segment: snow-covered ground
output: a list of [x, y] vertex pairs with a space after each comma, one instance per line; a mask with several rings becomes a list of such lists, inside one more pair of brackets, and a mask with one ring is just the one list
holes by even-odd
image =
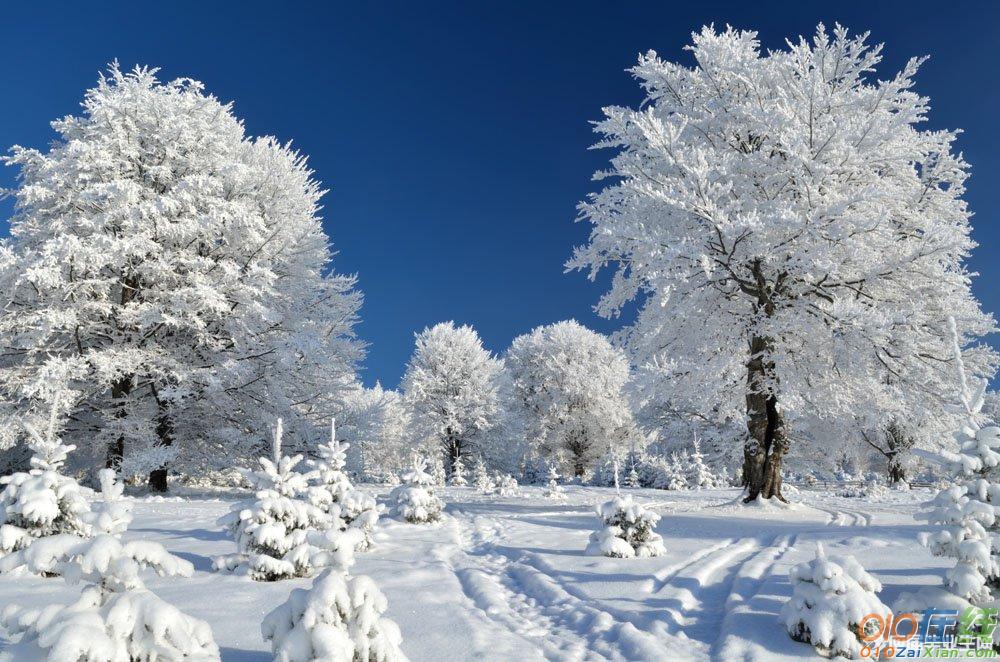
[[[917, 543], [917, 532], [927, 529], [912, 517], [929, 491], [895, 492], [876, 502], [836, 497], [827, 492], [801, 490], [791, 508], [737, 505], [738, 490], [688, 491], [625, 490], [662, 516], [656, 530], [664, 538], [666, 556], [646, 559], [617, 559], [585, 556], [583, 551], [597, 522], [592, 506], [614, 493], [608, 489], [567, 486], [565, 503], [544, 499], [543, 488], [525, 487], [517, 497], [493, 498], [464, 487], [443, 489], [447, 516], [439, 525], [413, 525], [382, 518], [372, 551], [360, 554], [352, 573], [372, 576], [389, 600], [388, 615], [402, 627], [404, 652], [413, 660], [587, 660], [798, 660], [817, 656], [809, 646], [789, 640], [778, 620], [779, 609], [790, 594], [787, 573], [792, 564], [812, 558], [820, 540], [831, 554], [851, 553], [886, 586], [881, 599], [889, 605], [903, 591], [919, 585], [939, 585], [948, 561], [933, 557]], [[264, 615], [285, 599], [292, 587], [309, 586], [311, 579], [264, 583], [211, 571], [211, 557], [234, 551], [234, 544], [215, 520], [230, 509], [231, 498], [136, 499], [134, 522], [124, 537], [154, 540], [196, 566], [193, 578], [148, 578], [152, 590], [187, 613], [210, 622], [225, 661], [261, 661], [271, 659], [258, 627]], [[9, 574], [0, 578], [0, 605], [68, 601], [77, 591], [60, 580]], [[387, 491], [368, 487], [383, 500]]]

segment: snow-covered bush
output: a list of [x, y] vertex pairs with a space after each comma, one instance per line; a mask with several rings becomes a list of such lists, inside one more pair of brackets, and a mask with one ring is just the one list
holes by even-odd
[[76, 447], [61, 443], [57, 430], [60, 405], [57, 397], [51, 405], [48, 424], [44, 436], [29, 424], [23, 424], [30, 437], [28, 444], [33, 453], [30, 462], [31, 470], [0, 477], [0, 485], [4, 486], [0, 496], [0, 555], [28, 547], [34, 539], [66, 533], [86, 536], [88, 530], [87, 519], [89, 508], [80, 487], [74, 479], [60, 473], [67, 456]]
[[365, 551], [371, 547], [373, 540], [373, 533], [383, 509], [372, 496], [356, 488], [346, 494], [340, 505], [340, 518], [348, 528], [357, 530], [361, 535], [358, 540], [358, 551]]
[[[792, 639], [811, 644], [828, 656], [859, 657], [862, 647], [858, 629], [863, 617], [874, 613], [885, 619], [891, 611], [876, 595], [881, 589], [881, 584], [850, 556], [826, 558], [822, 546], [818, 543], [816, 559], [796, 565], [789, 573], [789, 580], [793, 588], [793, 595], [781, 610], [780, 618]], [[865, 624], [866, 628], [878, 628], [878, 623], [874, 620]], [[874, 634], [873, 630], [865, 634]]]
[[296, 468], [302, 460], [301, 456], [288, 457], [281, 454], [282, 422], [279, 418], [274, 434], [272, 447], [273, 459], [260, 458], [261, 470], [245, 474], [256, 490], [254, 499], [236, 504], [219, 522], [233, 533], [239, 551], [235, 554], [215, 558], [213, 565], [217, 570], [238, 570], [247, 572], [251, 578], [260, 581], [271, 581], [311, 574], [314, 568], [311, 558], [313, 550], [306, 540], [310, 531], [327, 529], [338, 525], [331, 522], [331, 516], [308, 500], [310, 474], [297, 473]]
[[449, 484], [454, 487], [464, 487], [468, 485], [465, 466], [461, 456], [455, 458], [452, 470], [452, 473], [449, 480]]
[[443, 503], [433, 492], [433, 478], [425, 470], [426, 464], [425, 460], [415, 457], [412, 469], [402, 477], [402, 484], [394, 489], [390, 494], [390, 498], [394, 504], [394, 514], [410, 523], [425, 523], [434, 522], [440, 519], [443, 508]]
[[479, 457], [474, 468], [473, 479], [475, 488], [479, 491], [486, 494], [494, 492], [495, 487], [494, 482], [487, 469], [483, 458]]
[[402, 639], [398, 626], [383, 615], [387, 607], [386, 599], [371, 578], [365, 576], [349, 577], [345, 572], [330, 568], [318, 577], [310, 589], [294, 589], [286, 602], [269, 613], [262, 622], [261, 629], [264, 640], [271, 641], [275, 662], [308, 662], [319, 661], [344, 662], [401, 662], [406, 659], [399, 647]]
[[163, 576], [189, 576], [194, 572], [191, 563], [170, 554], [159, 544], [142, 540], [123, 543], [119, 537], [131, 521], [127, 506], [118, 500], [123, 486], [115, 482], [113, 470], [105, 470], [101, 472], [102, 501], [94, 511], [91, 539], [65, 533], [47, 537], [0, 560], [0, 569], [7, 571], [22, 567], [34, 573], [62, 575], [70, 584], [86, 583], [80, 599], [68, 606], [51, 605], [40, 608], [26, 608], [10, 605], [3, 610], [0, 620], [7, 631], [21, 637], [0, 658], [4, 660], [85, 660], [95, 662], [154, 662], [158, 660], [210, 661], [219, 659], [219, 652], [208, 624], [184, 614], [145, 588], [139, 573], [146, 567]]
[[566, 498], [565, 494], [565, 490], [559, 482], [560, 476], [555, 464], [551, 464], [549, 468], [548, 477], [548, 481], [545, 493], [545, 497], [555, 500], [563, 500]]
[[494, 482], [496, 495], [502, 497], [517, 496], [519, 486], [517, 481], [511, 474], [498, 474], [495, 478]]
[[635, 502], [631, 495], [619, 495], [610, 501], [598, 505], [595, 510], [600, 520], [601, 528], [592, 534], [586, 552], [588, 554], [623, 558], [660, 556], [665, 553], [661, 537], [653, 531], [661, 516]]

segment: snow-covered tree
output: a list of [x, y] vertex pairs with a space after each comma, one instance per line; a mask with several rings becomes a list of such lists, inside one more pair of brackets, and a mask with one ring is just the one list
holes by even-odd
[[394, 514], [410, 523], [424, 523], [435, 522], [440, 519], [443, 508], [443, 503], [440, 498], [435, 495], [433, 489], [434, 481], [431, 475], [426, 472], [426, 461], [418, 456], [414, 456], [411, 470], [402, 476], [402, 484], [395, 488], [390, 494], [390, 499], [394, 505]]
[[31, 546], [0, 559], [0, 571], [24, 568], [33, 573], [62, 575], [70, 584], [85, 583], [80, 599], [69, 605], [51, 605], [39, 608], [26, 608], [10, 605], [3, 610], [0, 620], [7, 631], [20, 637], [0, 658], [6, 660], [87, 660], [113, 662], [122, 661], [182, 660], [201, 661], [220, 660], [219, 653], [208, 624], [184, 614], [146, 589], [140, 577], [141, 570], [149, 568], [162, 576], [189, 576], [194, 572], [191, 563], [170, 554], [159, 544], [143, 540], [121, 542], [120, 537], [131, 520], [127, 505], [121, 502], [122, 485], [116, 482], [113, 470], [103, 470], [101, 474], [102, 500], [96, 507], [91, 538], [65, 533], [41, 539]]
[[383, 616], [388, 604], [385, 597], [370, 578], [365, 576], [351, 577], [347, 572], [354, 561], [353, 549], [356, 544], [344, 533], [331, 531], [324, 535], [337, 550], [336, 559], [327, 562], [328, 569], [320, 575], [309, 589], [294, 588], [286, 602], [272, 610], [262, 621], [261, 630], [264, 639], [271, 642], [274, 659], [279, 662], [310, 662], [322, 660], [350, 662], [402, 662], [406, 659], [400, 650], [401, 634], [395, 623]]
[[[317, 212], [323, 191], [301, 155], [272, 138], [249, 138], [230, 106], [205, 93], [201, 84], [186, 78], [161, 84], [154, 69], [138, 68], [127, 74], [114, 65], [84, 97], [82, 114], [52, 122], [58, 138], [46, 152], [16, 146], [7, 162], [20, 168], [10, 242], [0, 248], [0, 349], [0, 444], [17, 433], [17, 421], [46, 406], [40, 392], [53, 371], [60, 370], [80, 394], [63, 437], [82, 448], [84, 441], [112, 467], [131, 452], [172, 445], [179, 449], [178, 460], [191, 465], [231, 466], [234, 456], [246, 455], [275, 416], [284, 416], [295, 433], [307, 440], [317, 394], [335, 393], [351, 382], [363, 348], [352, 336], [361, 300], [353, 279], [330, 272], [331, 248]], [[149, 478], [153, 489], [166, 489], [166, 467], [157, 467]]]
[[412, 449], [412, 441], [409, 437], [409, 414], [398, 391], [383, 389], [379, 383], [370, 389], [358, 385], [344, 394], [336, 394], [330, 398], [329, 409], [337, 412], [338, 438], [351, 444], [347, 457], [347, 468], [366, 481], [384, 482], [407, 467]]
[[688, 482], [691, 487], [697, 489], [708, 489], [716, 486], [716, 480], [710, 469], [705, 462], [701, 449], [700, 443], [696, 436], [693, 442], [693, 450], [688, 457], [689, 461], [687, 468]]
[[922, 535], [922, 541], [935, 555], [955, 558], [957, 564], [946, 572], [946, 587], [953, 594], [976, 605], [983, 605], [993, 599], [991, 590], [1000, 587], [1000, 558], [997, 541], [1000, 530], [1000, 427], [981, 414], [987, 382], [971, 383], [964, 368], [956, 326], [952, 320], [953, 346], [961, 387], [958, 398], [966, 418], [964, 425], [954, 434], [960, 450], [949, 464], [952, 474], [952, 484], [944, 489], [929, 503], [930, 509], [924, 516], [931, 523], [944, 526], [942, 530]]
[[505, 363], [512, 382], [514, 406], [525, 420], [528, 437], [536, 440], [547, 457], [565, 459], [565, 469], [578, 477], [593, 468], [597, 460], [611, 449], [627, 448], [636, 431], [624, 392], [629, 376], [629, 364], [624, 354], [610, 344], [607, 338], [571, 320], [540, 327], [515, 339], [506, 353]]
[[43, 435], [30, 424], [23, 425], [30, 438], [28, 444], [33, 453], [30, 462], [31, 470], [0, 477], [0, 485], [4, 486], [0, 496], [0, 555], [26, 548], [36, 539], [62, 534], [88, 535], [89, 507], [75, 479], [61, 473], [68, 454], [76, 448], [72, 445], [63, 444], [58, 429], [62, 406], [62, 398], [55, 398], [50, 406], [48, 424]]
[[677, 454], [671, 454], [664, 463], [657, 481], [656, 487], [669, 490], [684, 490], [690, 487], [688, 480], [688, 473], [685, 466]]
[[[866, 571], [852, 556], [826, 558], [821, 544], [817, 544], [817, 552], [815, 560], [796, 565], [789, 573], [789, 580], [793, 588], [793, 597], [782, 607], [780, 618], [791, 637], [797, 641], [810, 643], [826, 655], [858, 658], [861, 654], [862, 645], [859, 634], [859, 627], [863, 618], [871, 614], [879, 615], [885, 621], [890, 615], [890, 609], [882, 603], [877, 594], [882, 588], [880, 582]], [[864, 624], [867, 635], [873, 635], [879, 628], [879, 622], [873, 619]]]
[[586, 550], [586, 554], [623, 558], [662, 556], [665, 552], [661, 537], [653, 531], [661, 516], [635, 502], [631, 495], [618, 495], [610, 501], [598, 505], [595, 509], [600, 521], [600, 529], [591, 534], [590, 541]]
[[308, 461], [310, 485], [307, 491], [307, 500], [329, 515], [332, 526], [357, 528], [362, 535], [359, 538], [359, 551], [369, 548], [372, 542], [372, 535], [379, 517], [379, 507], [373, 497], [355, 488], [345, 470], [347, 453], [351, 444], [342, 444], [337, 437], [336, 419], [331, 420], [330, 441], [317, 448], [318, 459]]
[[[616, 264], [612, 287], [597, 306], [600, 313], [613, 316], [632, 300], [641, 305], [635, 322], [618, 336], [636, 364], [656, 375], [661, 401], [690, 400], [718, 421], [745, 420], [748, 432], [743, 461], [747, 499], [781, 497], [781, 466], [790, 444], [789, 426], [808, 412], [828, 421], [920, 411], [940, 412], [955, 380], [950, 362], [926, 358], [948, 356], [947, 314], [956, 315], [964, 341], [974, 341], [997, 327], [973, 297], [963, 261], [973, 246], [964, 186], [969, 166], [952, 149], [955, 131], [919, 129], [928, 116], [929, 101], [912, 90], [921, 59], [910, 60], [898, 74], [874, 76], [882, 51], [838, 25], [831, 35], [821, 25], [812, 40], [798, 39], [783, 50], [762, 50], [756, 33], [729, 28], [720, 33], [708, 26], [692, 37], [693, 68], [666, 61], [649, 51], [632, 70], [647, 95], [639, 109], [609, 107], [595, 129], [603, 136], [598, 146], [618, 149], [610, 169], [595, 176], [612, 182], [580, 206], [581, 217], [594, 225], [588, 245], [578, 248], [568, 266], [596, 272]], [[993, 375], [998, 355], [983, 345], [966, 349], [965, 358], [975, 376]]]
[[505, 497], [516, 496], [518, 493], [518, 482], [511, 474], [503, 474], [501, 475], [497, 475], [494, 481], [496, 496]]
[[260, 458], [261, 470], [252, 472], [245, 472], [245, 476], [255, 489], [254, 499], [235, 504], [229, 513], [219, 520], [219, 524], [229, 529], [234, 536], [238, 553], [216, 558], [213, 564], [216, 570], [237, 570], [247, 572], [251, 578], [260, 581], [272, 581], [311, 574], [314, 570], [313, 547], [308, 541], [308, 534], [313, 531], [343, 527], [331, 522], [331, 516], [309, 501], [309, 480], [312, 475], [298, 472], [296, 468], [302, 460], [302, 456], [283, 456], [281, 448], [283, 429], [282, 419], [278, 419], [272, 442], [272, 459]]
[[548, 498], [555, 500], [565, 500], [565, 490], [560, 483], [560, 476], [555, 463], [549, 465], [548, 480], [545, 495]]
[[493, 479], [488, 472], [483, 457], [478, 457], [474, 467], [473, 478], [474, 485], [477, 490], [483, 493], [492, 493], [495, 487]]
[[466, 476], [466, 470], [461, 456], [457, 456], [452, 468], [452, 473], [449, 482], [450, 486], [461, 487], [465, 487], [468, 483]]
[[447, 457], [447, 470], [450, 475], [456, 457], [474, 451], [482, 435], [494, 425], [501, 408], [499, 386], [502, 364], [483, 348], [480, 338], [471, 326], [457, 326], [451, 321], [426, 329], [416, 336], [416, 348], [409, 362], [401, 384], [405, 402], [411, 414], [414, 438], [417, 443], [429, 445], [436, 455], [442, 453]]

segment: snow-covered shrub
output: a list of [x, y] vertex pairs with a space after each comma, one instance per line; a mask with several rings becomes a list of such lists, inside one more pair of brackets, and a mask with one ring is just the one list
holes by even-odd
[[402, 478], [403, 483], [390, 493], [390, 498], [394, 504], [394, 514], [410, 523], [423, 523], [434, 522], [440, 519], [443, 508], [443, 503], [433, 492], [433, 478], [425, 471], [426, 463], [424, 459], [414, 458], [413, 467]]
[[447, 483], [447, 477], [444, 462], [440, 455], [436, 453], [432, 456], [430, 475], [434, 486], [439, 487], [444, 487]]
[[398, 626], [383, 615], [387, 607], [386, 599], [371, 579], [365, 576], [349, 577], [346, 573], [330, 568], [320, 575], [310, 589], [294, 589], [286, 602], [269, 613], [262, 622], [261, 629], [264, 639], [271, 642], [276, 662], [311, 662], [315, 661], [348, 662], [385, 662], [402, 661], [406, 659], [399, 647], [402, 639]]
[[21, 637], [0, 659], [11, 660], [84, 660], [96, 662], [154, 662], [158, 660], [219, 660], [219, 653], [208, 624], [184, 614], [145, 588], [139, 573], [146, 567], [163, 576], [191, 576], [194, 567], [188, 562], [170, 554], [159, 544], [142, 540], [123, 543], [119, 537], [131, 520], [127, 505], [120, 501], [122, 486], [116, 483], [112, 469], [100, 473], [103, 501], [94, 511], [91, 539], [65, 533], [46, 537], [0, 560], [0, 569], [7, 571], [22, 567], [34, 573], [62, 575], [69, 584], [86, 583], [80, 599], [68, 606], [52, 605], [40, 608], [22, 608], [10, 604], [0, 617], [6, 631]]
[[665, 552], [661, 537], [653, 531], [661, 516], [634, 502], [631, 495], [620, 495], [609, 501], [598, 505], [595, 510], [600, 520], [601, 528], [592, 534], [586, 552], [588, 554], [623, 558], [660, 556]]
[[474, 468], [473, 481], [476, 489], [483, 493], [492, 493], [495, 487], [494, 482], [487, 470], [483, 458], [479, 457]]
[[246, 571], [251, 578], [260, 581], [271, 581], [312, 574], [313, 568], [311, 561], [312, 550], [306, 539], [309, 532], [339, 526], [331, 522], [331, 516], [308, 500], [310, 475], [297, 472], [296, 468], [302, 460], [301, 456], [288, 457], [281, 454], [282, 422], [279, 418], [274, 434], [272, 447], [273, 459], [260, 458], [261, 470], [245, 474], [256, 490], [254, 499], [236, 504], [219, 522], [233, 533], [239, 551], [235, 554], [215, 558], [213, 565], [218, 571], [223, 569]]
[[[789, 580], [793, 587], [793, 597], [782, 607], [780, 618], [792, 639], [813, 645], [829, 656], [858, 657], [862, 648], [858, 627], [864, 617], [870, 614], [878, 614], [885, 619], [891, 611], [876, 595], [881, 589], [881, 584], [850, 556], [826, 558], [822, 546], [818, 544], [816, 558], [812, 561], [796, 565], [789, 573]], [[875, 620], [865, 624], [866, 628], [878, 627]]]
[[548, 476], [548, 481], [545, 493], [545, 497], [555, 500], [563, 500], [566, 498], [565, 494], [565, 490], [559, 483], [560, 476], [555, 464], [551, 464], [549, 467]]
[[504, 497], [516, 496], [518, 493], [518, 482], [511, 474], [503, 474], [497, 476], [494, 482], [495, 486], [495, 492], [497, 496]]
[[35, 539], [61, 534], [87, 535], [87, 519], [89, 508], [78, 484], [74, 479], [60, 473], [67, 456], [76, 447], [63, 444], [58, 436], [57, 429], [60, 406], [57, 397], [51, 406], [48, 424], [44, 436], [28, 423], [24, 425], [30, 437], [28, 444], [33, 453], [29, 471], [1, 477], [0, 482], [4, 487], [0, 495], [0, 555], [25, 548]]
[[453, 464], [452, 473], [449, 480], [449, 484], [454, 487], [464, 487], [468, 485], [468, 482], [466, 476], [466, 470], [461, 455], [459, 455], [455, 460]]

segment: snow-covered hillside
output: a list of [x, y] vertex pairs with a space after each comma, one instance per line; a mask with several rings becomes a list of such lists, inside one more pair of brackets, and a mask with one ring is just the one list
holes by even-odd
[[[922, 585], [940, 585], [948, 561], [932, 557], [917, 541], [918, 531], [928, 529], [912, 518], [919, 502], [929, 499], [929, 491], [892, 491], [881, 501], [840, 498], [826, 492], [801, 490], [797, 504], [788, 508], [737, 505], [738, 490], [689, 491], [623, 490], [661, 516], [655, 530], [663, 537], [666, 555], [655, 558], [618, 559], [584, 555], [588, 540], [598, 523], [593, 507], [614, 495], [611, 489], [567, 486], [565, 502], [545, 498], [541, 487], [522, 487], [518, 497], [487, 497], [468, 487], [439, 490], [447, 505], [440, 525], [412, 525], [385, 517], [380, 520], [371, 551], [357, 554], [356, 574], [370, 575], [388, 598], [388, 615], [403, 631], [402, 651], [412, 660], [588, 660], [795, 660], [818, 657], [810, 646], [790, 640], [777, 614], [791, 593], [787, 575], [794, 564], [814, 558], [818, 541], [832, 554], [852, 553], [885, 586], [881, 598], [890, 604], [901, 592]], [[270, 661], [270, 649], [260, 636], [260, 621], [295, 588], [311, 586], [310, 578], [261, 584], [242, 576], [212, 572], [211, 558], [233, 551], [232, 538], [215, 523], [240, 495], [212, 496], [194, 495], [157, 500], [135, 499], [133, 523], [123, 538], [153, 540], [196, 567], [192, 578], [150, 578], [147, 584], [156, 594], [185, 612], [210, 624], [225, 661]], [[60, 580], [17, 574], [0, 576], [0, 604], [40, 605], [70, 598], [79, 591]], [[364, 486], [384, 503], [389, 490]]]

